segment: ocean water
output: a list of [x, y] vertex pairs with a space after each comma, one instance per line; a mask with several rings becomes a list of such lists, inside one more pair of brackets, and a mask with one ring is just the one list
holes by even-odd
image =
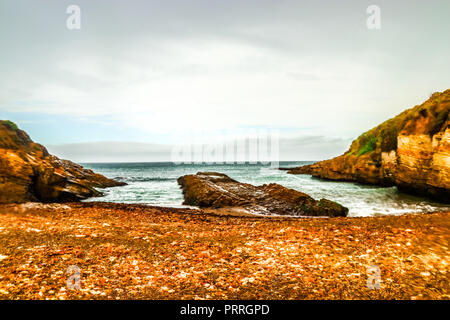
[[[308, 194], [316, 199], [325, 198], [335, 201], [349, 208], [349, 216], [370, 216], [391, 214], [395, 215], [414, 212], [427, 212], [439, 210], [450, 210], [448, 205], [438, 203], [422, 198], [401, 193], [394, 186], [389, 188], [356, 184], [358, 183], [326, 181], [314, 178], [309, 175], [292, 175], [280, 170], [272, 168], [268, 165], [256, 164], [183, 164], [179, 165], [169, 162], [162, 162], [158, 163], [85, 163], [84, 166], [111, 178], [128, 183], [127, 186], [104, 189], [105, 197], [91, 198], [85, 201], [100, 201], [147, 204], [171, 207], [182, 207], [183, 198], [182, 193], [176, 181], [178, 177], [188, 174], [194, 174], [200, 171], [211, 171], [224, 173], [237, 181], [260, 185], [268, 183], [276, 183]], [[280, 162], [280, 167], [293, 167], [312, 163], [301, 161], [294, 162]]]

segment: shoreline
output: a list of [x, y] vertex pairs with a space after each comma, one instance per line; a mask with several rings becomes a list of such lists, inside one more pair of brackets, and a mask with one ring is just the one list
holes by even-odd
[[[450, 290], [448, 282], [450, 229], [450, 212], [393, 216], [348, 218], [340, 217], [323, 219], [243, 216], [220, 215], [195, 209], [169, 208], [151, 206], [93, 202], [29, 205], [0, 205], [0, 299], [450, 299]], [[378, 291], [367, 288], [367, 268], [375, 265], [381, 269], [381, 287]], [[67, 288], [67, 269], [71, 266], [79, 266], [81, 274], [81, 287], [78, 291]]]
[[203, 208], [191, 206], [187, 207], [180, 207], [160, 206], [152, 204], [138, 203], [130, 203], [99, 201], [83, 201], [81, 202], [53, 203], [33, 202], [0, 204], [0, 212], [7, 208], [12, 208], [16, 211], [21, 211], [33, 208], [39, 209], [44, 208], [49, 208], [63, 206], [85, 208], [87, 209], [96, 207], [106, 209], [134, 210], [145, 209], [159, 210], [164, 213], [179, 214], [207, 215], [220, 217], [241, 218], [271, 219], [278, 220], [318, 219], [332, 219], [336, 218], [353, 219], [377, 218], [388, 217], [395, 217], [444, 213], [450, 213], [450, 210], [438, 210], [426, 212], [416, 211], [407, 212], [399, 214], [385, 214], [381, 213], [376, 215], [366, 216], [353, 216], [339, 217], [317, 216], [274, 215], [268, 215], [248, 212], [246, 209], [237, 207], [209, 208]]
[[[152, 204], [136, 203], [111, 202], [105, 201], [83, 201], [82, 204], [97, 204], [114, 206], [117, 205], [121, 207], [124, 206], [148, 208], [160, 209], [164, 211], [168, 210], [172, 212], [187, 213], [192, 214], [194, 210], [197, 214], [201, 214], [217, 216], [224, 216], [240, 218], [253, 218], [282, 219], [282, 220], [289, 219], [311, 219], [332, 218], [334, 217], [322, 216], [306, 216], [284, 215], [268, 215], [245, 212], [245, 209], [235, 207], [213, 208], [203, 208], [191, 206], [187, 207], [179, 207], [161, 206]], [[386, 214], [380, 213], [376, 215], [366, 216], [352, 216], [340, 217], [343, 218], [363, 218], [390, 217], [396, 217], [414, 215], [442, 213], [450, 213], [450, 210], [436, 210], [427, 212], [417, 211], [413, 211], [396, 214]]]

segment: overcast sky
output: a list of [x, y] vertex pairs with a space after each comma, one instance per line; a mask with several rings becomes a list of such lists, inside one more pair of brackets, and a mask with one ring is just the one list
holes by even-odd
[[[208, 0], [158, 1], [70, 0], [39, 1], [1, 0], [0, 5], [0, 118], [14, 120], [36, 140], [60, 156], [77, 161], [161, 161], [172, 143], [182, 143], [194, 134], [200, 134], [213, 141], [218, 141], [224, 132], [244, 135], [252, 130], [278, 129], [283, 159], [317, 160], [337, 155], [345, 150], [353, 138], [381, 122], [427, 99], [430, 93], [450, 88], [450, 1], [370, 1]], [[67, 7], [76, 3], [81, 9], [81, 30], [70, 30], [66, 27]], [[374, 4], [381, 8], [381, 30], [369, 30], [366, 25], [368, 6]]]

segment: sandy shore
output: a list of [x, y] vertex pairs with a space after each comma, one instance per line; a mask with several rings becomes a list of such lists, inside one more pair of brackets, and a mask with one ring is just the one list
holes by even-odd
[[[450, 299], [449, 268], [450, 212], [362, 218], [270, 218], [246, 216], [227, 216], [224, 211], [208, 213], [193, 209], [176, 209], [105, 203], [78, 203], [57, 205], [0, 205], [0, 299], [243, 299]], [[367, 284], [369, 266], [377, 266], [380, 271], [380, 289], [368, 289]], [[80, 269], [80, 289], [71, 290], [67, 285], [69, 265]]]

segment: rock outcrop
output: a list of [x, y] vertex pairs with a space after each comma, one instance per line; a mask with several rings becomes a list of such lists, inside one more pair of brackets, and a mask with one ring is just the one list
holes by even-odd
[[271, 215], [322, 216], [347, 216], [348, 209], [332, 201], [326, 199], [322, 199], [318, 201], [306, 194], [295, 190], [289, 189], [277, 184], [267, 184], [260, 186], [255, 186], [250, 184], [242, 183], [232, 179], [225, 174], [212, 172], [200, 172], [194, 175], [188, 175], [180, 177], [178, 181], [183, 191], [185, 201], [184, 204], [198, 206], [202, 208], [220, 208], [231, 207], [244, 208], [247, 212]]
[[125, 185], [125, 183], [114, 181], [70, 161], [61, 159], [49, 154], [45, 147], [32, 141], [29, 136], [10, 121], [0, 120], [0, 203], [18, 203], [31, 201], [48, 202], [63, 202], [78, 201], [90, 197], [103, 195], [96, 188], [101, 188]]
[[311, 165], [290, 169], [287, 173], [298, 174], [311, 174], [316, 177], [335, 180], [353, 181], [384, 186], [397, 186], [399, 190], [414, 194], [427, 196], [442, 202], [450, 202], [450, 133], [449, 122], [450, 100], [450, 89], [440, 93], [435, 93], [424, 103], [407, 110], [400, 114], [363, 134], [353, 141], [349, 149], [345, 154], [329, 160], [321, 161]]

